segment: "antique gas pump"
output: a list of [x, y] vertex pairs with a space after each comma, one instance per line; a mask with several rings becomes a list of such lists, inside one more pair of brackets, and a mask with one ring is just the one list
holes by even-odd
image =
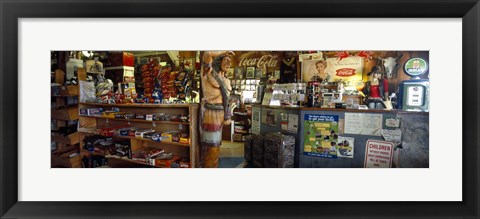
[[420, 79], [419, 75], [425, 74], [428, 70], [428, 65], [427, 61], [421, 58], [411, 58], [405, 63], [404, 68], [404, 72], [408, 75], [412, 77], [410, 80], [406, 80], [401, 82], [399, 86], [399, 90], [398, 107], [400, 109], [411, 111], [429, 111], [429, 79]]

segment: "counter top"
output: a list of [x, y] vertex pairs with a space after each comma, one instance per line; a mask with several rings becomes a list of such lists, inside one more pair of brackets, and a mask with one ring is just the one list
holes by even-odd
[[359, 109], [351, 109], [329, 108], [325, 108], [309, 107], [299, 106], [301, 107], [281, 106], [276, 106], [256, 105], [251, 105], [254, 107], [259, 107], [277, 109], [294, 110], [315, 111], [336, 111], [347, 112], [368, 113], [386, 113], [407, 114], [424, 114], [428, 116], [429, 112], [417, 111], [410, 111], [395, 109], [391, 110], [381, 109], [369, 109], [365, 110]]

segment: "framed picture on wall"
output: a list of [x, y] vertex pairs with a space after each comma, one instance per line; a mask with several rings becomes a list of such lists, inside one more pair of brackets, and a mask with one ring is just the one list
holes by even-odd
[[226, 77], [230, 79], [233, 79], [234, 77], [235, 69], [234, 68], [230, 68], [227, 70], [227, 74]]
[[243, 79], [244, 69], [244, 67], [242, 66], [238, 66], [236, 67], [235, 68], [235, 79]]
[[280, 79], [280, 70], [275, 70], [274, 73], [274, 77], [278, 79]]
[[255, 78], [255, 67], [247, 67], [246, 74], [246, 78], [252, 79], [250, 78]]
[[263, 70], [260, 68], [256, 68], [255, 73], [255, 78], [259, 79], [263, 77]]

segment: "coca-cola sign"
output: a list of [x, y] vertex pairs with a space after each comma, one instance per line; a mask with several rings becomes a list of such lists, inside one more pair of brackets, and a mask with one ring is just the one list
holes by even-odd
[[354, 76], [356, 73], [356, 69], [350, 68], [340, 68], [342, 69], [337, 69], [336, 72], [336, 76], [343, 77], [347, 77]]
[[276, 54], [271, 55], [267, 54], [257, 58], [259, 57], [245, 57], [241, 59], [238, 65], [239, 66], [254, 66], [258, 68], [262, 68], [267, 67], [271, 68], [272, 67], [277, 67], [278, 65], [278, 55]]

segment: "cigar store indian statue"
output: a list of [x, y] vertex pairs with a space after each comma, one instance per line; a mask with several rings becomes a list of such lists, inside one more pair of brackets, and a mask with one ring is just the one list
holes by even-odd
[[202, 56], [201, 81], [203, 96], [201, 103], [200, 121], [201, 121], [200, 127], [201, 150], [200, 159], [201, 167], [210, 168], [214, 168], [218, 167], [219, 150], [222, 142], [222, 128], [224, 124], [229, 125], [231, 116], [231, 108], [229, 107], [228, 100], [231, 90], [230, 82], [226, 75], [231, 63], [231, 59], [234, 53], [229, 51], [205, 51]]

